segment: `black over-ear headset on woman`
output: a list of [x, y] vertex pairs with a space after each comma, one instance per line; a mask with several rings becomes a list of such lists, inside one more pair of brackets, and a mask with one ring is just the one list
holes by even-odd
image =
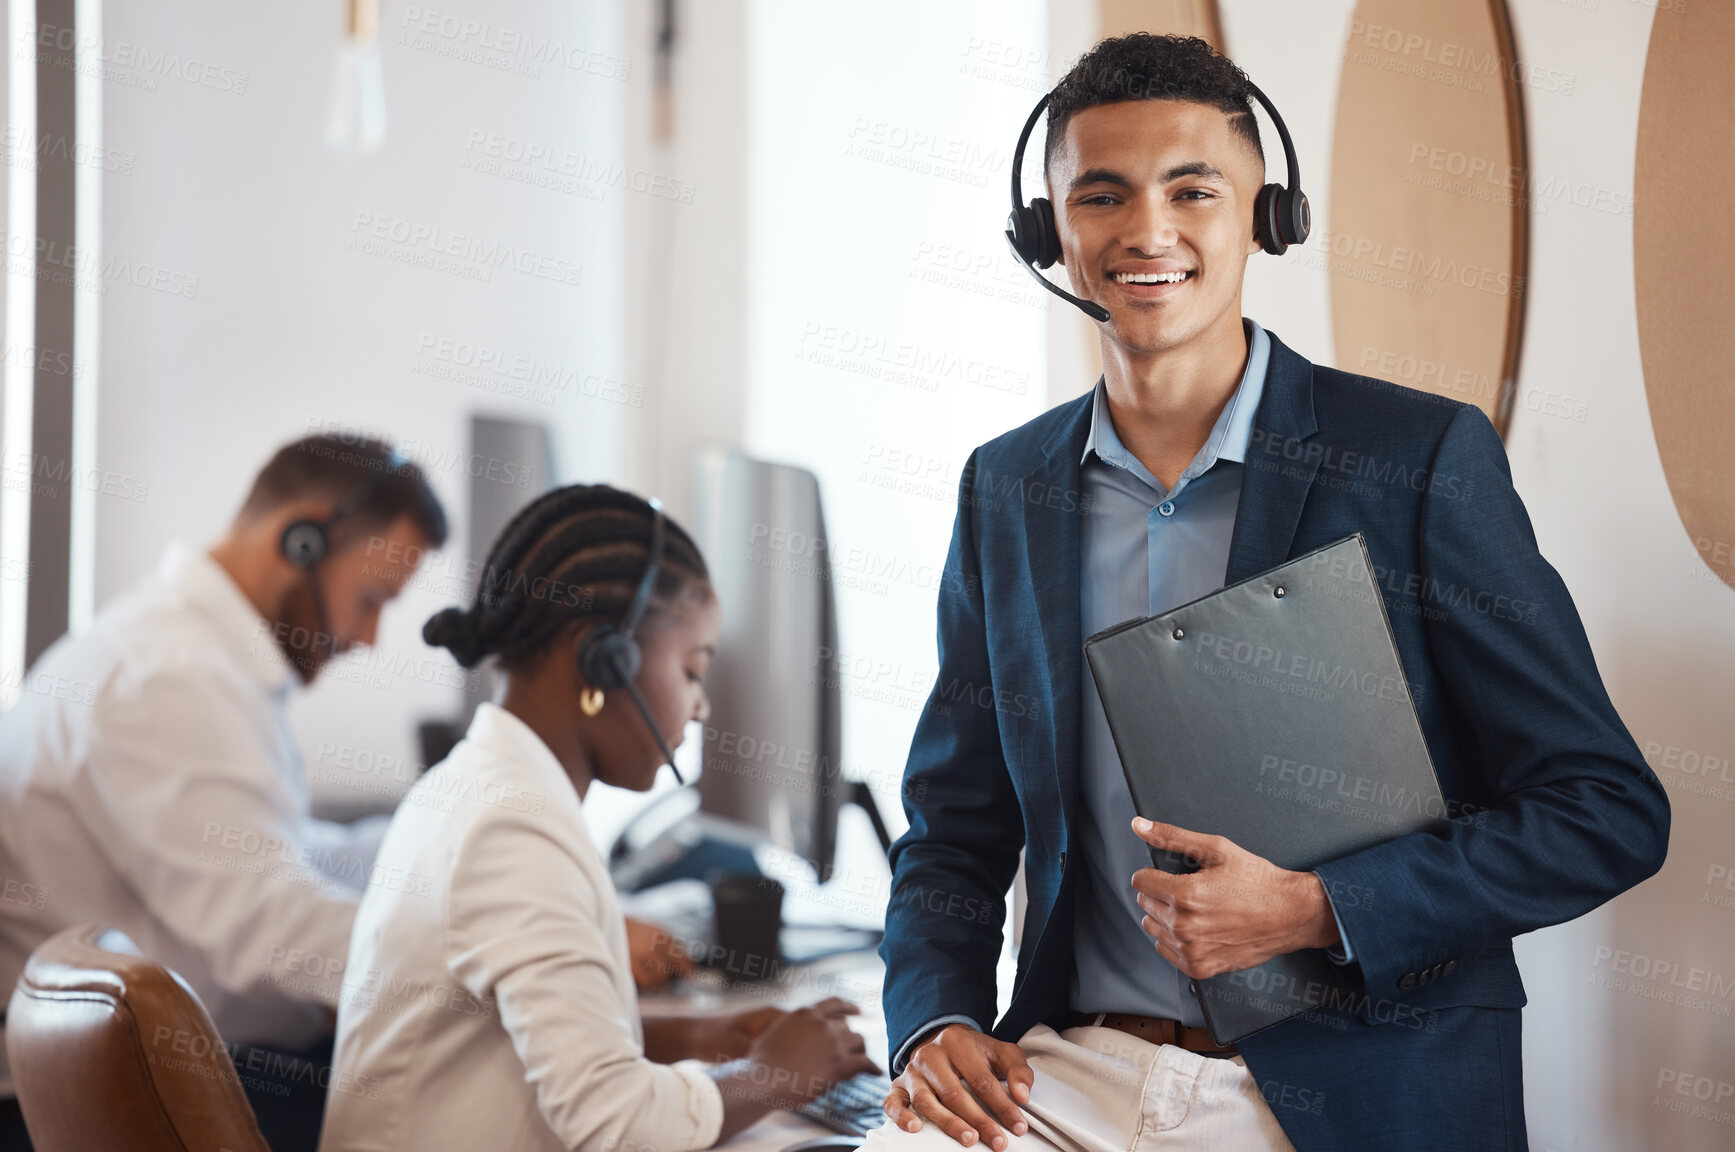
[[626, 611], [618, 623], [603, 623], [593, 628], [582, 640], [577, 652], [578, 669], [589, 686], [602, 692], [625, 690], [640, 713], [678, 782], [685, 783], [674, 763], [674, 757], [636, 687], [635, 679], [643, 660], [635, 632], [647, 609], [661, 564], [666, 533], [665, 518], [660, 500], [653, 498], [648, 501], [653, 512], [652, 538], [647, 565]]
[[[1038, 269], [1050, 267], [1061, 258], [1061, 247], [1051, 202], [1043, 196], [1024, 203], [1021, 185], [1021, 171], [1025, 150], [1036, 123], [1049, 102], [1051, 94], [1043, 95], [1030, 115], [1019, 138], [1012, 161], [1011, 182], [1012, 209], [1004, 232], [1014, 253], [1043, 287], [1073, 304], [1101, 323], [1109, 320], [1111, 314], [1101, 305], [1079, 298], [1041, 275]], [[1248, 89], [1269, 114], [1279, 134], [1287, 163], [1287, 185], [1266, 184], [1257, 195], [1254, 210], [1256, 236], [1267, 253], [1280, 256], [1289, 245], [1303, 243], [1309, 235], [1311, 224], [1310, 205], [1300, 185], [1298, 160], [1289, 132], [1272, 102], [1251, 82]]]

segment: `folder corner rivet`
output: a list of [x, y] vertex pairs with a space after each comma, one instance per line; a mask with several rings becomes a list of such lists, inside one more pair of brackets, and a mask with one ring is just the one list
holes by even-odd
[[1172, 633], [1173, 639], [1180, 640], [1184, 638], [1184, 628], [1176, 627]]
[[1279, 585], [1274, 588], [1274, 598], [1283, 598], [1286, 594], [1286, 587]]

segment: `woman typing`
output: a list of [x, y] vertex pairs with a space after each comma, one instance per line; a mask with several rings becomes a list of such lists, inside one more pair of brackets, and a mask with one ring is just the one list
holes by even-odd
[[[394, 815], [352, 935], [322, 1149], [581, 1149], [676, 1152], [708, 1147], [773, 1109], [792, 1107], [873, 1066], [845, 1018], [856, 1008], [836, 998], [792, 1013], [766, 1007], [734, 1016], [643, 1021], [638, 1013], [624, 925], [604, 860], [587, 834], [580, 804], [594, 781], [638, 791], [649, 790], [664, 760], [658, 741], [678, 745], [686, 723], [708, 715], [703, 680], [719, 629], [719, 609], [703, 560], [687, 534], [638, 497], [604, 486], [574, 486], [547, 492], [509, 523], [487, 559], [473, 604], [431, 617], [423, 635], [468, 667], [493, 658], [505, 682], [499, 705], [481, 704], [463, 742], [418, 782]], [[623, 636], [635, 640], [642, 659], [624, 678], [597, 670], [612, 660]]]

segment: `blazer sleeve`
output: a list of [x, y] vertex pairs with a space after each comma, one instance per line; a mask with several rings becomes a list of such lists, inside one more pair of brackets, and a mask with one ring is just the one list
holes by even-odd
[[891, 848], [892, 883], [881, 955], [886, 961], [884, 996], [890, 1052], [899, 1053], [916, 1032], [941, 1017], [964, 1016], [987, 1028], [996, 1016], [996, 971], [1009, 891], [1023, 844], [1022, 815], [1002, 747], [989, 651], [974, 514], [977, 454], [972, 453], [961, 478], [958, 512], [938, 596], [938, 676], [914, 734], [903, 783], [904, 808], [911, 827]]
[[1404, 974], [1474, 957], [1518, 935], [1580, 916], [1658, 871], [1666, 853], [1670, 816], [1667, 795], [1611, 704], [1571, 597], [1556, 570], [1540, 555], [1530, 520], [1513, 487], [1504, 447], [1483, 412], [1466, 406], [1452, 419], [1437, 449], [1420, 525], [1419, 574], [1429, 607], [1428, 637], [1442, 692], [1466, 738], [1460, 773], [1480, 773], [1491, 802], [1486, 810], [1460, 813], [1441, 831], [1407, 835], [1318, 867], [1329, 891], [1373, 890], [1378, 900], [1344, 902], [1336, 906], [1371, 998], [1399, 995]]

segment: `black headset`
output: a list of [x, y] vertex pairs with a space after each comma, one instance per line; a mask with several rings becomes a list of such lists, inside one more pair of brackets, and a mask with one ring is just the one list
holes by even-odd
[[388, 455], [385, 467], [356, 486], [334, 506], [332, 512], [323, 520], [301, 519], [290, 521], [279, 538], [280, 553], [286, 561], [305, 575], [318, 620], [319, 634], [327, 638], [333, 658], [338, 654], [337, 639], [332, 632], [324, 595], [315, 571], [331, 553], [331, 528], [362, 508], [389, 478], [401, 472], [410, 463], [402, 451], [394, 447]]
[[[1102, 306], [1069, 293], [1041, 275], [1038, 269], [1050, 267], [1060, 259], [1062, 252], [1051, 201], [1040, 196], [1025, 204], [1022, 193], [1021, 172], [1025, 150], [1036, 123], [1051, 99], [1052, 92], [1041, 97], [1021, 132], [1012, 161], [1011, 184], [1012, 208], [1004, 233], [1014, 253], [1043, 287], [1075, 305], [1100, 322], [1107, 322], [1111, 314]], [[1269, 114], [1281, 139], [1287, 162], [1287, 185], [1266, 184], [1257, 195], [1254, 206], [1255, 234], [1265, 252], [1281, 256], [1289, 245], [1303, 243], [1310, 233], [1311, 217], [1309, 202], [1300, 185], [1299, 164], [1289, 132], [1272, 102], [1251, 82], [1247, 88]]]
[[684, 780], [673, 762], [674, 758], [636, 687], [635, 679], [642, 662], [642, 652], [634, 634], [648, 607], [660, 568], [665, 545], [666, 525], [661, 501], [652, 497], [648, 502], [653, 512], [652, 536], [648, 562], [626, 611], [618, 623], [603, 623], [593, 628], [581, 641], [577, 651], [577, 667], [587, 683], [600, 691], [626, 691], [644, 720], [677, 781], [684, 784]]
[[286, 526], [279, 539], [280, 552], [285, 560], [300, 571], [311, 572], [320, 566], [331, 552], [330, 534], [332, 527], [361, 509], [387, 480], [404, 469], [409, 462], [400, 450], [394, 448], [389, 455], [384, 468], [364, 480], [334, 506], [332, 511], [324, 520], [302, 519], [294, 520]]
[[636, 629], [646, 611], [660, 569], [665, 539], [665, 520], [660, 501], [652, 497], [649, 503], [653, 511], [652, 537], [648, 562], [628, 608], [618, 623], [606, 623], [596, 626], [584, 637], [577, 651], [578, 668], [587, 683], [605, 692], [623, 690], [633, 683], [641, 665], [642, 655], [635, 636]]

